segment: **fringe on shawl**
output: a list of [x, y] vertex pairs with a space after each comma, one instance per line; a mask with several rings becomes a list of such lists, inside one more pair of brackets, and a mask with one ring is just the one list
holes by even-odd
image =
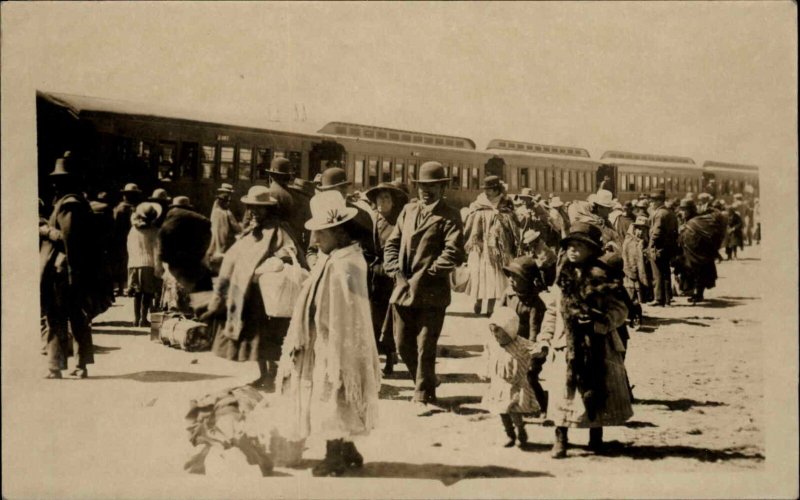
[[[485, 239], [489, 259], [494, 265], [501, 267], [507, 264], [511, 257], [516, 255], [518, 243], [518, 223], [513, 209], [513, 205], [507, 197], [503, 196], [498, 204], [497, 208], [493, 207], [482, 193], [471, 208], [465, 225], [468, 236], [465, 246], [465, 251], [469, 253], [474, 250], [481, 256], [483, 252]], [[488, 225], [488, 231], [484, 232]]]

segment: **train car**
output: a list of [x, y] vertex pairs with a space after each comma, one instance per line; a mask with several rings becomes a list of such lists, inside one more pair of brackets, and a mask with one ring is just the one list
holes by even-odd
[[591, 193], [596, 192], [597, 188], [602, 180], [601, 173], [598, 169], [602, 164], [590, 158], [588, 150], [579, 147], [547, 145], [500, 139], [494, 139], [489, 142], [487, 150], [492, 156], [496, 171], [504, 170], [509, 183], [510, 191], [515, 192], [524, 188], [530, 188], [535, 192], [547, 195], [551, 193], [559, 196], [564, 200], [584, 199]]
[[704, 190], [717, 197], [724, 199], [729, 202], [733, 199], [734, 194], [740, 193], [747, 197], [758, 197], [759, 189], [759, 166], [746, 165], [712, 161], [706, 161], [703, 165], [703, 176]]
[[696, 165], [692, 158], [676, 156], [635, 153], [619, 151], [605, 151], [601, 157], [603, 177], [607, 179], [607, 185], [611, 186], [611, 190], [622, 202], [635, 198], [642, 193], [646, 194], [655, 189], [664, 189], [668, 198], [683, 198], [688, 192], [699, 193], [702, 187], [702, 169]]
[[363, 191], [382, 182], [401, 180], [410, 187], [419, 166], [426, 161], [437, 161], [443, 164], [447, 173], [453, 179], [446, 195], [451, 203], [460, 208], [474, 199], [484, 176], [485, 163], [490, 159], [490, 155], [477, 151], [475, 143], [470, 138], [378, 127], [354, 123], [330, 122], [317, 131], [342, 146], [346, 152], [346, 170], [356, 189]]

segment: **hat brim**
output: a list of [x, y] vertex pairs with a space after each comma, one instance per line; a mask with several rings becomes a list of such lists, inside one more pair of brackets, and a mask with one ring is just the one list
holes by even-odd
[[124, 189], [120, 191], [120, 193], [127, 194], [134, 193], [138, 194], [142, 194], [142, 191], [140, 190], [132, 190]]
[[415, 179], [411, 178], [410, 182], [418, 184], [430, 184], [447, 183], [451, 182], [451, 179], [443, 178], [445, 179], [429, 179], [425, 180], [421, 179]]
[[518, 199], [532, 201], [534, 200], [534, 197], [529, 195], [517, 194], [516, 197]]
[[549, 206], [552, 208], [558, 208], [564, 205], [564, 202], [550, 202]]
[[374, 204], [376, 202], [378, 194], [383, 191], [389, 192], [392, 197], [401, 201], [405, 200], [406, 203], [409, 199], [409, 195], [401, 189], [393, 186], [377, 186], [372, 188], [371, 188], [364, 193], [368, 200]]
[[560, 241], [560, 247], [564, 250], [571, 241], [579, 241], [587, 245], [591, 248], [598, 252], [602, 250], [601, 246], [596, 242], [587, 236], [580, 234], [575, 234], [567, 236]]
[[351, 185], [353, 183], [350, 181], [345, 181], [343, 182], [342, 182], [326, 186], [318, 185], [317, 185], [316, 189], [320, 191], [326, 191], [338, 188], [339, 187]]
[[338, 220], [330, 222], [326, 219], [318, 219], [312, 218], [305, 222], [304, 226], [306, 230], [316, 231], [330, 228], [338, 226], [354, 218], [358, 213], [358, 209], [354, 207], [345, 207], [344, 213], [344, 217]]
[[251, 206], [274, 206], [278, 205], [278, 201], [274, 199], [271, 199], [267, 201], [260, 201], [251, 199], [246, 196], [244, 196], [239, 199], [243, 204]]

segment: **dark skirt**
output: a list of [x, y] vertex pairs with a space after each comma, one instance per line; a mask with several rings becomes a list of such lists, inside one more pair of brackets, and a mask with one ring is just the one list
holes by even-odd
[[251, 284], [246, 292], [242, 314], [242, 330], [238, 340], [234, 340], [224, 335], [222, 331], [217, 332], [212, 349], [216, 355], [234, 361], [279, 361], [283, 341], [287, 333], [291, 318], [273, 318], [266, 315], [258, 284]]

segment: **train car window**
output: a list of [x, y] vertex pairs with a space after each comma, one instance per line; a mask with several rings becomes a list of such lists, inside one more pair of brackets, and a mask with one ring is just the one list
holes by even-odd
[[380, 131], [376, 132], [376, 138], [381, 139], [386, 139], [387, 137], [387, 136], [386, 132], [385, 132]]
[[335, 128], [335, 132], [336, 134], [345, 135], [347, 132], [347, 128], [344, 126], [336, 126]]
[[364, 186], [364, 167], [365, 165], [363, 157], [356, 157], [354, 161], [354, 183], [359, 186]]
[[348, 129], [348, 131], [349, 135], [354, 136], [361, 136], [361, 129], [359, 128], [352, 128], [352, 127]]
[[521, 188], [524, 187], [528, 187], [529, 179], [529, 170], [526, 168], [520, 168], [519, 171], [519, 185]]
[[452, 139], [446, 139], [445, 141], [445, 145], [453, 147], [454, 143]]
[[374, 137], [374, 131], [369, 129], [364, 129], [363, 132], [364, 137], [368, 137], [370, 138]]
[[471, 165], [467, 164], [463, 168], [461, 179], [461, 185], [462, 189], [467, 189], [469, 188], [469, 184]]
[[479, 167], [474, 167], [471, 169], [470, 184], [470, 188], [473, 189], [478, 189], [479, 185], [480, 185], [479, 176]]
[[226, 180], [233, 176], [234, 158], [234, 152], [235, 150], [233, 146], [225, 146], [220, 148], [220, 160], [219, 179]]
[[269, 169], [272, 157], [272, 151], [267, 148], [256, 148], [256, 159], [258, 162], [256, 168], [256, 174], [258, 179], [267, 179], [268, 175], [267, 170]]
[[173, 142], [167, 142], [163, 141], [159, 143], [158, 162], [158, 176], [159, 180], [173, 180], [176, 176], [175, 168], [177, 157], [177, 143]]
[[411, 142], [411, 135], [409, 134], [402, 134], [401, 139], [402, 141], [407, 142]]
[[423, 141], [423, 137], [421, 136], [415, 136], [417, 135], [413, 136], [413, 142], [416, 143], [422, 143]]
[[182, 142], [180, 150], [180, 158], [178, 170], [178, 174], [179, 178], [187, 179], [191, 179], [195, 177], [196, 168], [198, 156], [198, 149], [199, 145], [195, 143]]
[[412, 161], [409, 161], [408, 168], [408, 178], [409, 182], [413, 179], [415, 179], [416, 173], [416, 163]]
[[390, 182], [392, 179], [392, 169], [391, 160], [382, 160], [381, 178], [381, 182]]
[[214, 175], [215, 154], [216, 150], [216, 146], [203, 145], [201, 153], [201, 179], [213, 179]]
[[[302, 168], [302, 152], [298, 151], [291, 151], [288, 153], [288, 157], [291, 166], [295, 175], [301, 176]], [[343, 158], [344, 162], [342, 166], [346, 165], [346, 158]]]
[[389, 138], [390, 140], [399, 141], [400, 139], [400, 137], [398, 133], [389, 133]]
[[584, 173], [579, 171], [578, 176], [578, 190], [581, 192], [586, 192], [587, 190]]
[[628, 185], [627, 174], [620, 174], [620, 191], [624, 192], [628, 190]]
[[238, 178], [240, 180], [248, 181], [251, 180], [252, 174], [252, 150], [249, 146], [239, 148]]
[[461, 170], [460, 165], [457, 165], [452, 167], [452, 180], [451, 184], [453, 189], [459, 189], [461, 184], [460, 181], [460, 176]]
[[464, 142], [460, 140], [456, 140], [455, 143], [457, 147], [462, 147], [464, 146]]
[[403, 183], [405, 182], [404, 171], [404, 160], [400, 159], [395, 161], [395, 166], [394, 180], [398, 180]]
[[505, 142], [500, 142], [497, 144], [501, 147], [507, 147], [507, 143]]
[[378, 162], [377, 158], [370, 157], [368, 163], [368, 186], [375, 186], [378, 182]]
[[424, 143], [427, 144], [433, 144], [433, 138], [429, 137], [425, 137], [424, 139]]

